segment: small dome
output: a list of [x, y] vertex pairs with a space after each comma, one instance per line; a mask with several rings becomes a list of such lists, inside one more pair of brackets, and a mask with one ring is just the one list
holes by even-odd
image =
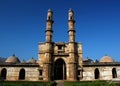
[[82, 61], [85, 62], [92, 62], [93, 60], [88, 57], [87, 57]]
[[26, 62], [28, 63], [36, 63], [36, 60], [32, 57], [31, 59]]
[[20, 62], [22, 63], [26, 63], [26, 61], [24, 59]]
[[14, 63], [19, 63], [21, 61], [18, 59], [19, 58], [14, 55], [13, 55], [9, 57], [8, 57], [5, 62]]
[[112, 59], [113, 58], [107, 55], [106, 55], [102, 57], [99, 62], [114, 62], [114, 60]]

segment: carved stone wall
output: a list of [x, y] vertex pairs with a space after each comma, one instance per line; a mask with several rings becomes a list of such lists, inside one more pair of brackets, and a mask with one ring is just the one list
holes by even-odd
[[120, 78], [120, 67], [118, 66], [109, 66], [105, 65], [107, 66], [96, 66], [98, 67], [95, 66], [83, 67], [83, 79], [81, 80], [96, 80], [95, 77], [95, 69], [98, 69], [99, 71], [99, 78], [97, 79], [102, 80], [109, 80], [113, 79], [113, 75], [112, 71], [114, 67], [116, 70], [116, 74], [118, 75], [114, 78]]
[[[1, 69], [6, 69], [6, 80], [19, 80], [19, 74], [21, 69], [24, 69], [25, 71], [25, 79], [23, 80], [35, 81], [39, 80], [39, 74], [38, 67], [0, 67], [0, 72], [3, 70]], [[1, 77], [1, 74], [0, 75]]]

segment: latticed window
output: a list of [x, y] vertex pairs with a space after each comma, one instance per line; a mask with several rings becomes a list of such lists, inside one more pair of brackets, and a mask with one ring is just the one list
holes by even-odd
[[60, 44], [58, 47], [58, 50], [62, 50], [62, 46]]

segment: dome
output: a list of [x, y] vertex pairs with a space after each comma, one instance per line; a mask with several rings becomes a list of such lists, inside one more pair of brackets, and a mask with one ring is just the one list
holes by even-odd
[[26, 61], [24, 59], [20, 62], [22, 63], [26, 63]]
[[21, 61], [18, 59], [19, 58], [14, 55], [13, 55], [9, 57], [8, 57], [5, 62], [14, 63], [19, 63]]
[[92, 62], [93, 60], [88, 57], [86, 57], [84, 61], [83, 59], [83, 62]]
[[36, 63], [36, 60], [32, 57], [31, 59], [26, 62], [28, 63]]
[[107, 55], [106, 55], [102, 57], [99, 62], [114, 62], [114, 60], [112, 59], [113, 58]]

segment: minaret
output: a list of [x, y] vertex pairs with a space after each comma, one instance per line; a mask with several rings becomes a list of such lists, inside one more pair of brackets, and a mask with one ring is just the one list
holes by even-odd
[[48, 9], [47, 17], [46, 24], [46, 32], [45, 30], [46, 34], [46, 42], [52, 42], [52, 31], [53, 33], [52, 28], [53, 20], [52, 19], [52, 15], [53, 13], [51, 9]]
[[52, 28], [53, 20], [52, 19], [52, 15], [53, 13], [51, 9], [48, 9], [47, 15], [46, 26], [46, 31], [45, 29], [46, 37], [45, 48], [44, 61], [43, 69], [44, 67], [43, 72], [43, 80], [51, 80], [52, 74], [51, 76], [52, 68], [51, 70], [52, 66], [51, 68], [52, 64], [51, 66], [51, 60], [52, 46], [52, 31], [53, 33]]
[[[74, 56], [74, 53], [75, 53], [75, 30], [74, 30], [74, 23], [75, 23], [74, 16], [73, 16], [73, 12], [72, 9], [69, 9], [69, 12], [68, 12], [68, 36], [69, 36], [69, 53], [72, 54], [70, 55], [71, 56], [71, 60], [72, 62], [75, 62], [75, 56]], [[72, 56], [71, 55], [72, 55]]]
[[68, 16], [68, 30], [69, 38], [69, 42], [75, 42], [75, 36], [74, 33], [75, 35], [74, 24], [75, 22], [73, 14], [74, 14], [72, 10], [73, 9], [69, 9]]
[[[68, 29], [69, 43], [69, 64], [68, 62], [69, 66], [69, 68], [68, 66], [69, 70], [68, 68], [69, 76], [66, 77], [70, 80], [76, 80], [76, 75], [77, 77], [76, 72], [76, 64], [75, 51], [75, 35], [74, 24], [75, 22], [73, 14], [74, 14], [72, 10], [73, 9], [69, 9], [68, 14]], [[73, 70], [74, 70], [74, 71], [73, 72]]]

